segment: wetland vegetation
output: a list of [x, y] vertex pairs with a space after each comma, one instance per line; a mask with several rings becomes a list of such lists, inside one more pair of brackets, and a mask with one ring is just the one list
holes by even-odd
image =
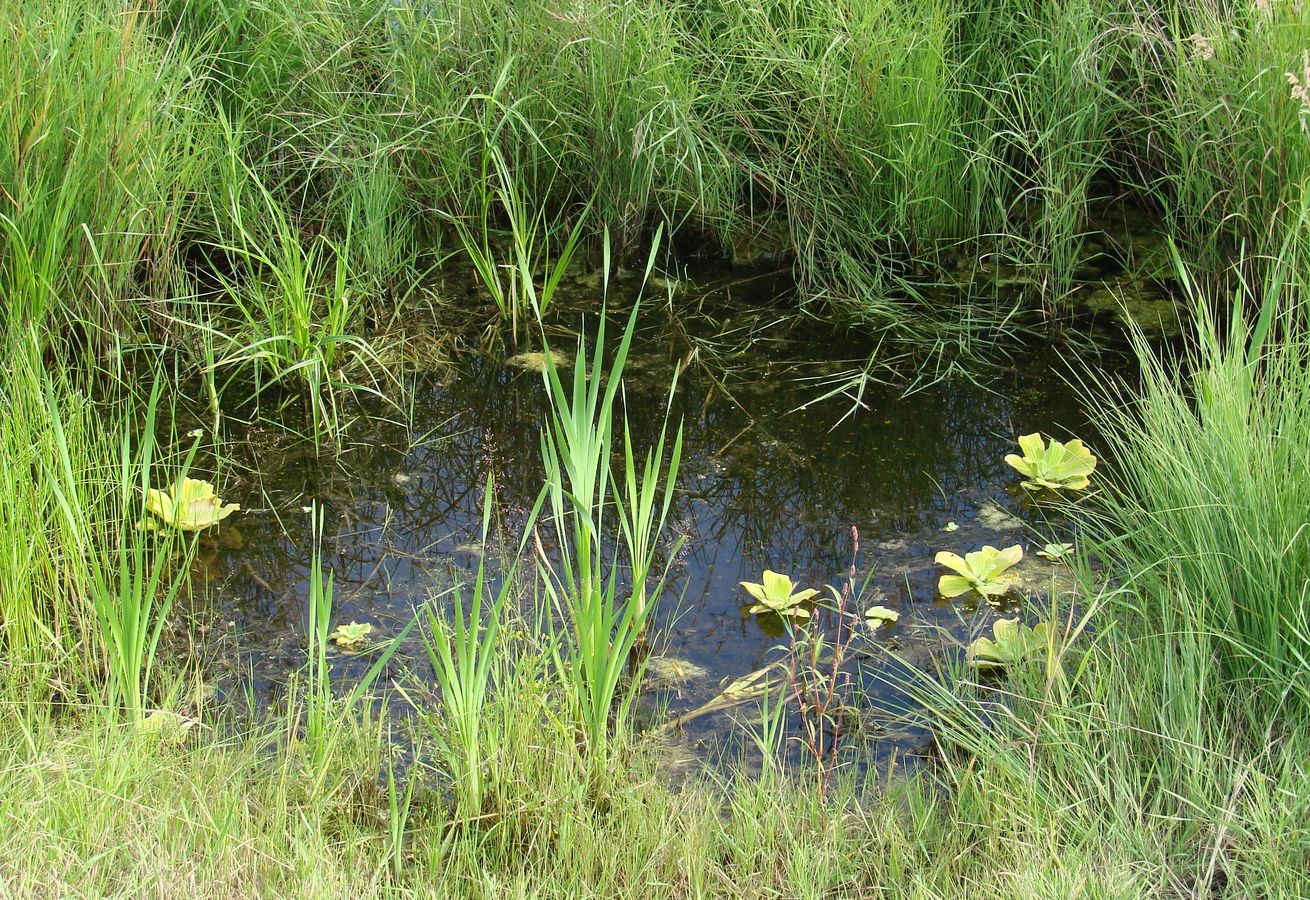
[[1300, 0], [650, 0], [9, 0], [0, 19], [0, 890], [5, 896], [330, 897], [1304, 897], [1310, 890], [1310, 320], [1310, 12]]

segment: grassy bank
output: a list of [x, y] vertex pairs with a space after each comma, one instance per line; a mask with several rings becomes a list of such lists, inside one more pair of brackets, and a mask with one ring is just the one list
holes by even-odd
[[[1053, 7], [1005, 0], [826, 3], [510, 4], [481, 0], [416, 5], [376, 2], [211, 0], [136, 7], [107, 0], [25, 0], [14, 7], [0, 39], [6, 82], [0, 162], [9, 315], [66, 319], [166, 341], [202, 365], [203, 325], [223, 314], [229, 358], [245, 361], [286, 323], [237, 301], [272, 277], [274, 306], [295, 304], [295, 279], [304, 278], [319, 307], [340, 310], [333, 271], [339, 259], [356, 315], [351, 329], [320, 308], [311, 323], [355, 334], [413, 296], [416, 277], [436, 263], [464, 260], [467, 235], [508, 255], [508, 232], [561, 246], [575, 226], [593, 241], [608, 230], [618, 260], [641, 255], [651, 232], [662, 223], [684, 249], [795, 267], [803, 303], [816, 313], [925, 342], [969, 317], [976, 329], [996, 277], [1024, 284], [1019, 306], [1063, 318], [1091, 266], [1104, 257], [1150, 276], [1153, 267], [1118, 231], [1111, 201], [1148, 211], [1180, 244], [1189, 263], [1217, 279], [1241, 249], [1253, 261], [1305, 240], [1298, 216], [1306, 179], [1302, 50], [1310, 44], [1310, 23], [1293, 3], [1189, 4], [1080, 0]], [[964, 282], [977, 294], [969, 310], [931, 286]]]
[[[958, 2], [546, 4], [215, 0], [131, 6], [108, 0], [14, 0], [0, 37], [0, 647], [0, 886], [12, 896], [193, 896], [1300, 897], [1310, 893], [1307, 475], [1310, 464], [1310, 349], [1304, 301], [1309, 15], [1293, 3]], [[224, 419], [258, 399], [265, 426], [301, 434], [329, 454], [353, 393], [401, 394], [384, 345], [399, 322], [437, 307], [507, 348], [535, 343], [567, 261], [653, 268], [669, 246], [795, 266], [801, 304], [813, 313], [926, 346], [990, 327], [997, 275], [1026, 285], [1015, 300], [1031, 320], [1066, 317], [1095, 252], [1179, 286], [1192, 326], [1180, 348], [1165, 352], [1139, 337], [1140, 384], [1087, 373], [1108, 459], [1083, 510], [1077, 597], [1054, 600], [1049, 641], [1032, 662], [986, 680], [967, 667], [912, 682], [935, 745], [925, 765], [875, 784], [783, 752], [768, 715], [746, 752], [763, 774], [669, 786], [657, 741], [634, 721], [650, 612], [662, 592], [659, 546], [681, 447], [674, 421], [649, 457], [635, 453], [616, 397], [625, 353], [545, 378], [553, 415], [541, 444], [543, 490], [532, 516], [554, 557], [520, 534], [499, 542], [515, 576], [494, 587], [484, 571], [417, 617], [432, 673], [379, 680], [386, 653], [358, 690], [331, 685], [325, 663], [334, 582], [316, 554], [302, 671], [285, 709], [240, 716], [213, 703], [184, 652], [190, 622], [171, 622], [203, 533], [140, 530], [151, 493], [187, 473], [222, 488]], [[1189, 265], [1165, 274], [1098, 232], [1111, 199], [1154, 214]], [[411, 721], [379, 720], [369, 696], [388, 688], [410, 701]], [[479, 290], [453, 295], [430, 272], [476, 269]], [[200, 394], [200, 430], [176, 428], [187, 393]], [[639, 574], [630, 590], [605, 560]]]

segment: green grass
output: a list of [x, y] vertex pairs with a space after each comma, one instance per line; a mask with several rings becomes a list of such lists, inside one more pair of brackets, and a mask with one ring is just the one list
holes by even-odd
[[[80, 480], [53, 387], [46, 383], [47, 412], [54, 439], [57, 461], [48, 474], [63, 529], [70, 542], [71, 564], [86, 570], [86, 587], [106, 659], [107, 687], [102, 702], [110, 710], [122, 709], [132, 722], [140, 723], [147, 709], [163, 626], [185, 581], [196, 543], [177, 529], [165, 527], [156, 532], [146, 529], [145, 499], [156, 484], [172, 482], [157, 476], [155, 430], [162, 385], [157, 379], [143, 411], [139, 440], [133, 443], [136, 416], [130, 406], [120, 430], [118, 451], [103, 483]], [[109, 501], [120, 526], [107, 534], [93, 532], [88, 526], [94, 521], [88, 507], [98, 501], [86, 494], [106, 487], [112, 492]], [[200, 442], [195, 440], [175, 479], [186, 479]]]
[[1106, 495], [1102, 513], [1118, 535], [1112, 552], [1150, 593], [1165, 599], [1156, 614], [1164, 631], [1197, 636], [1199, 651], [1218, 660], [1223, 678], [1244, 684], [1255, 709], [1306, 708], [1310, 686], [1305, 677], [1310, 656], [1310, 544], [1307, 540], [1310, 427], [1310, 358], [1304, 301], [1300, 292], [1270, 281], [1256, 307], [1240, 292], [1223, 308], [1194, 292], [1197, 323], [1195, 344], [1181, 355], [1157, 354], [1143, 342], [1137, 355], [1145, 361], [1137, 400], [1125, 396], [1105, 415], [1117, 468], [1116, 489]]
[[[7, 414], [0, 418], [0, 444], [5, 464], [0, 470], [0, 540], [5, 576], [0, 582], [0, 607], [5, 625], [4, 644], [7, 661], [41, 697], [48, 693], [42, 686], [50, 679], [77, 677], [90, 661], [82, 657], [95, 621], [87, 595], [86, 569], [74, 563], [75, 536], [66, 533], [53, 488], [58, 474], [56, 461], [66, 457], [81, 481], [102, 478], [115, 457], [113, 429], [102, 428], [94, 403], [70, 388], [66, 379], [55, 379], [64, 430], [62, 442], [53, 427], [36, 337], [17, 336], [9, 345], [10, 366], [0, 378], [0, 394]], [[98, 531], [113, 523], [105, 504], [88, 505], [82, 508]]]
[[0, 67], [5, 87], [0, 93], [0, 213], [5, 235], [0, 252], [0, 293], [9, 329], [24, 322], [56, 325], [70, 319], [98, 326], [137, 326], [138, 304], [120, 302], [165, 287], [180, 261], [181, 239], [192, 198], [202, 189], [204, 170], [203, 141], [205, 116], [193, 86], [196, 60], [187, 45], [162, 43], [152, 36], [150, 15], [123, 4], [91, 0], [70, 3], [24, 0], [11, 6], [0, 34]]
[[[449, 624], [434, 600], [425, 610], [425, 645], [440, 694], [440, 711], [424, 716], [455, 784], [458, 812], [469, 818], [482, 814], [487, 780], [495, 777], [485, 772], [488, 751], [494, 755], [504, 739], [500, 734], [484, 735], [484, 728], [490, 725], [486, 711], [490, 691], [505, 688], [500, 635], [509, 602], [517, 586], [517, 558], [503, 574], [501, 586], [493, 592], [487, 580], [485, 554], [479, 562], [471, 587], [471, 600], [465, 606], [463, 585], [456, 583], [451, 592], [454, 604]], [[486, 548], [493, 503], [493, 481], [488, 479], [483, 500], [482, 546]], [[536, 521], [537, 504], [523, 532], [529, 533]]]
[[[622, 451], [615, 435], [616, 400], [638, 316], [635, 306], [621, 340], [607, 368], [604, 315], [597, 330], [594, 355], [589, 372], [583, 339], [579, 340], [572, 384], [567, 386], [547, 352], [544, 375], [551, 402], [551, 419], [541, 438], [547, 518], [560, 556], [558, 564], [543, 558], [539, 566], [544, 590], [565, 621], [557, 663], [562, 680], [568, 685], [579, 725], [586, 737], [585, 751], [594, 765], [603, 766], [609, 762], [612, 731], [622, 734], [632, 726], [633, 706], [639, 695], [644, 660], [636, 654], [666, 580], [667, 569], [650, 585], [658, 540], [666, 522], [681, 451], [681, 428], [677, 432], [667, 464], [664, 458], [668, 423], [663, 424], [654, 449], [643, 460], [639, 477], [628, 421], [624, 415]], [[611, 548], [621, 547], [626, 554], [632, 588], [620, 588], [619, 560], [609, 557]], [[622, 452], [624, 462], [621, 482], [613, 469], [613, 458]]]
[[[1304, 300], [1309, 140], [1300, 86], [1310, 20], [1298, 4], [979, 0], [556, 3], [491, 0], [210, 0], [146, 5], [111, 0], [16, 0], [0, 33], [0, 753], [0, 882], [14, 896], [1297, 897], [1310, 894], [1309, 690], [1310, 349]], [[268, 425], [300, 430], [280, 401], [304, 401], [313, 438], [330, 443], [354, 393], [395, 394], [376, 336], [421, 306], [459, 302], [493, 330], [534, 336], [569, 263], [595, 251], [605, 271], [654, 256], [664, 234], [744, 261], [767, 244], [793, 259], [803, 309], [924, 350], [919, 363], [935, 367], [1041, 316], [1060, 324], [1075, 303], [1099, 209], [1111, 195], [1155, 214], [1189, 265], [1152, 276], [1184, 286], [1192, 330], [1173, 356], [1137, 339], [1141, 380], [1118, 392], [1105, 373], [1090, 373], [1105, 444], [1083, 545], [1111, 577], [1080, 569], [1083, 597], [1052, 602], [1053, 656], [986, 684], [950, 665], [915, 684], [939, 751], [928, 766], [865, 786], [786, 764], [777, 692], [754, 742], [772, 761], [760, 777], [669, 786], [656, 740], [635, 733], [631, 716], [651, 614], [664, 585], [655, 559], [681, 446], [666, 430], [648, 458], [635, 456], [617, 392], [630, 330], [616, 358], [579, 356], [572, 383], [548, 367], [543, 516], [558, 555], [491, 596], [481, 573], [453, 622], [426, 617], [436, 689], [415, 672], [399, 682], [423, 722], [406, 768], [368, 696], [405, 632], [381, 648], [363, 683], [339, 698], [327, 672], [332, 578], [315, 565], [303, 674], [288, 710], [237, 726], [160, 647], [188, 558], [137, 528], [146, 488], [201, 463], [253, 381]], [[182, 442], [169, 422], [189, 376], [202, 377], [214, 433]], [[475, 268], [491, 297], [436, 300], [423, 274], [442, 263]], [[158, 708], [200, 722], [189, 730], [139, 727]], [[1027, 285], [1015, 298], [993, 298], [997, 274]], [[1097, 240], [1135, 269], [1138, 251]]]
[[[922, 346], [1006, 330], [1005, 315], [981, 302], [997, 274], [1021, 282], [1020, 308], [1062, 322], [1080, 285], [1101, 202], [1117, 195], [1158, 215], [1208, 281], [1219, 284], [1241, 249], [1256, 280], [1290, 234], [1304, 241], [1298, 216], [1309, 159], [1301, 109], [1285, 75], [1301, 73], [1310, 20], [1291, 5], [1074, 0], [1051, 8], [1008, 0], [854, 0], [848, 3], [576, 4], [566, 16], [539, 1], [507, 7], [496, 0], [446, 0], [421, 7], [370, 0], [209, 0], [140, 11], [118, 0], [22, 1], [0, 37], [7, 78], [0, 146], [6, 307], [26, 320], [57, 313], [80, 322], [137, 329], [194, 351], [195, 332], [170, 327], [173, 314], [200, 323], [194, 305], [169, 303], [254, 267], [240, 294], [264, 296], [257, 319], [271, 326], [302, 292], [334, 297], [332, 258], [344, 259], [354, 305], [381, 313], [412, 301], [416, 278], [454, 251], [477, 267], [514, 340], [520, 321], [546, 311], [555, 263], [565, 263], [579, 240], [611, 235], [619, 261], [640, 258], [656, 225], [744, 260], [766, 245], [791, 256], [808, 309]], [[295, 259], [318, 261], [302, 291], [283, 284]], [[963, 280], [976, 288], [973, 304], [935, 286]], [[193, 261], [215, 245], [229, 249], [197, 272]], [[231, 193], [234, 169], [262, 188]], [[282, 340], [289, 331], [252, 328], [253, 340]], [[1127, 245], [1109, 253], [1134, 260]], [[240, 123], [235, 147], [227, 123]]]

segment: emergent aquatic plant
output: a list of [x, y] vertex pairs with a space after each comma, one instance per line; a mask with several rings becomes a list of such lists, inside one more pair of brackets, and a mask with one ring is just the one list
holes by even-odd
[[943, 597], [952, 598], [973, 590], [985, 597], [999, 597], [1009, 590], [1009, 585], [999, 580], [1000, 576], [1019, 562], [1023, 555], [1022, 548], [1017, 544], [1003, 550], [987, 545], [980, 550], [968, 553], [963, 557], [948, 551], [936, 553], [935, 562], [959, 574], [941, 576], [937, 588]]
[[[469, 597], [466, 593], [467, 586], [458, 578], [451, 590], [452, 609], [439, 609], [434, 601], [425, 608], [424, 643], [441, 696], [441, 715], [424, 717], [453, 778], [459, 806], [465, 815], [474, 816], [481, 812], [486, 786], [485, 747], [498, 745], [499, 738], [483, 741], [483, 732], [495, 726], [495, 720], [487, 716], [486, 705], [495, 681], [497, 660], [501, 652], [501, 628], [507, 606], [515, 589], [520, 554], [515, 554], [500, 574], [499, 586], [494, 589], [488, 577], [485, 552], [480, 554]], [[487, 548], [494, 502], [493, 480], [489, 477], [484, 488], [481, 546]], [[540, 498], [533, 508], [523, 529], [525, 535], [531, 533], [540, 509]]]
[[312, 792], [322, 790], [331, 772], [338, 743], [361, 697], [370, 690], [418, 619], [411, 620], [389, 641], [380, 647], [374, 662], [342, 700], [336, 700], [333, 695], [327, 649], [329, 640], [344, 628], [372, 628], [367, 625], [340, 626], [334, 633], [329, 630], [333, 607], [334, 572], [324, 568], [321, 546], [325, 517], [317, 503], [311, 503], [309, 510], [313, 546], [310, 555], [306, 642], [306, 662], [302, 703], [303, 714], [288, 716], [288, 725], [293, 727], [298, 720], [303, 724], [300, 739], [305, 748], [308, 771], [313, 780]]
[[[665, 465], [667, 419], [654, 445], [638, 467], [625, 411], [621, 452], [615, 439], [616, 399], [637, 320], [636, 304], [606, 375], [604, 350], [605, 320], [602, 312], [590, 369], [581, 337], [570, 388], [559, 375], [547, 346], [545, 376], [552, 412], [541, 442], [546, 478], [547, 516], [558, 540], [559, 564], [541, 562], [545, 590], [553, 605], [564, 611], [569, 626], [561, 636], [565, 652], [558, 655], [557, 669], [576, 706], [588, 753], [597, 762], [606, 758], [610, 733], [628, 728], [644, 664], [633, 656], [682, 541], [678, 539], [664, 555], [662, 570], [655, 566], [681, 450], [680, 426]], [[607, 557], [606, 547], [613, 540], [630, 563], [632, 590], [626, 598], [619, 589], [618, 565]], [[623, 458], [624, 478], [620, 481], [611, 466], [615, 455]], [[618, 528], [606, 524], [611, 513]]]
[[1088, 477], [1095, 467], [1097, 460], [1078, 438], [1064, 443], [1052, 439], [1047, 444], [1037, 432], [1019, 437], [1018, 442], [1023, 455], [1006, 454], [1005, 461], [1027, 478], [1022, 483], [1024, 487], [1034, 490], [1042, 489], [1059, 490], [1082, 490], [1090, 484]]
[[217, 496], [213, 486], [210, 482], [182, 476], [167, 491], [151, 488], [146, 492], [146, 508], [166, 525], [185, 531], [200, 531], [215, 525], [240, 508], [239, 503], [224, 504]]
[[790, 577], [770, 570], [764, 570], [761, 583], [739, 582], [757, 602], [748, 611], [754, 614], [773, 612], [779, 615], [791, 616], [801, 619], [809, 619], [812, 613], [800, 605], [817, 595], [818, 591], [813, 589], [793, 591], [795, 585]]
[[1038, 656], [1047, 648], [1049, 640], [1049, 623], [1044, 622], [1032, 627], [1022, 623], [1018, 618], [997, 620], [993, 626], [994, 639], [980, 637], [973, 641], [968, 650], [969, 664], [980, 669], [1004, 667], [1022, 662]]

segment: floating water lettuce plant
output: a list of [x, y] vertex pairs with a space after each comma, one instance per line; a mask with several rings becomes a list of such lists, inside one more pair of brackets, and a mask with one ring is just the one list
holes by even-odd
[[1044, 622], [1032, 627], [1020, 622], [1018, 618], [997, 620], [993, 626], [994, 639], [980, 637], [973, 641], [968, 650], [969, 664], [980, 669], [999, 668], [1019, 663], [1032, 658], [1044, 652], [1048, 646], [1049, 624]]
[[1040, 550], [1036, 552], [1038, 556], [1054, 561], [1070, 556], [1073, 551], [1073, 543], [1048, 543]]
[[764, 570], [761, 583], [739, 582], [757, 602], [749, 611], [754, 614], [771, 612], [781, 615], [793, 616], [799, 619], [808, 619], [811, 613], [800, 605], [815, 596], [819, 591], [812, 589], [807, 589], [793, 592], [794, 584], [790, 577], [770, 570]]
[[866, 623], [871, 630], [876, 630], [885, 625], [890, 626], [899, 620], [899, 612], [883, 606], [874, 606], [864, 612]]
[[556, 369], [562, 369], [573, 368], [573, 358], [568, 354], [554, 348], [549, 348], [544, 352], [525, 352], [519, 353], [507, 359], [505, 364], [534, 372], [541, 373], [545, 371], [547, 354]]
[[1086, 488], [1089, 483], [1088, 477], [1094, 469], [1097, 461], [1088, 449], [1077, 439], [1062, 443], [1053, 439], [1047, 444], [1037, 432], [1019, 437], [1018, 442], [1023, 455], [1009, 454], [1005, 456], [1005, 461], [1027, 478], [1021, 484], [1029, 489], [1078, 490]]
[[958, 554], [947, 551], [937, 552], [935, 562], [959, 574], [941, 576], [937, 588], [944, 598], [952, 598], [973, 590], [987, 598], [1004, 595], [1009, 589], [1009, 585], [998, 580], [1000, 576], [1019, 562], [1023, 555], [1022, 548], [1017, 544], [1003, 550], [987, 545], [980, 550], [968, 553], [962, 558]]
[[353, 622], [346, 624], [340, 624], [333, 631], [330, 636], [335, 643], [347, 649], [354, 649], [368, 643], [368, 637], [374, 629], [373, 624]]
[[238, 504], [224, 504], [217, 496], [210, 482], [184, 477], [175, 483], [167, 492], [159, 489], [149, 489], [146, 498], [146, 508], [166, 525], [172, 526], [184, 531], [199, 531], [215, 525], [240, 508]]
[[181, 742], [186, 736], [189, 731], [199, 724], [199, 720], [174, 712], [165, 710], [154, 710], [143, 717], [137, 727], [138, 733], [158, 736], [173, 742]]

